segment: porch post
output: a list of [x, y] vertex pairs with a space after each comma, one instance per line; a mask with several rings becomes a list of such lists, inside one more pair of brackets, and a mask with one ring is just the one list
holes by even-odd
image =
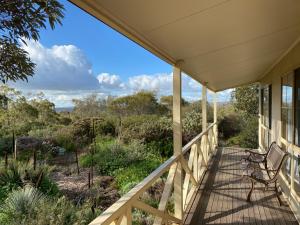
[[207, 128], [207, 88], [204, 84], [202, 87], [202, 102], [201, 100], [202, 104], [202, 131], [206, 130]]
[[[262, 94], [261, 89], [261, 84], [259, 84], [259, 108], [258, 113], [259, 119], [258, 123], [259, 121], [258, 126], [258, 149], [260, 149], [262, 145], [262, 134], [261, 130], [262, 114], [262, 110], [261, 112], [262, 107], [262, 103], [261, 98]], [[262, 148], [261, 150], [263, 150]]]
[[[176, 156], [182, 154], [182, 126], [181, 103], [181, 72], [180, 68], [179, 68], [175, 66], [173, 68], [173, 135], [174, 155]], [[174, 179], [174, 195], [175, 211], [175, 215], [178, 219], [182, 219], [183, 217], [183, 203], [182, 180], [182, 167], [180, 163], [179, 162], [177, 169]]]
[[[214, 106], [213, 104], [214, 108], [213, 106], [214, 110], [214, 123], [217, 123], [217, 101], [218, 97], [216, 91], [214, 94]], [[214, 134], [216, 148], [218, 145], [218, 133], [217, 124], [215, 124], [213, 130], [214, 128]]]
[[[207, 89], [205, 85], [202, 85], [202, 97], [201, 101], [202, 105], [202, 132], [206, 130], [207, 128], [207, 109], [206, 105], [207, 101]], [[209, 153], [209, 149], [207, 144], [208, 142], [208, 133], [204, 134], [201, 140], [201, 148], [203, 155], [204, 162], [207, 164], [208, 163]]]

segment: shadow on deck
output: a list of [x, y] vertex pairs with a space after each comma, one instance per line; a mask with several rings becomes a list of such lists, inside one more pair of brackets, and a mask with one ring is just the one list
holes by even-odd
[[252, 202], [250, 203], [246, 202], [245, 200], [251, 184], [241, 179], [242, 170], [240, 168], [240, 160], [244, 154], [244, 150], [239, 148], [219, 148], [210, 165], [208, 170], [198, 191], [189, 213], [184, 224], [196, 225], [209, 224], [247, 224], [264, 225], [268, 224], [277, 225], [293, 225], [298, 223], [293, 214], [288, 206], [280, 206], [274, 191], [262, 191], [263, 187], [257, 184], [255, 190], [252, 195]]

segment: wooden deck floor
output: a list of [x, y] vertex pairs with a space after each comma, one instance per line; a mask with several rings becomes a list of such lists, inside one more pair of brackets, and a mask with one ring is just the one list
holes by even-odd
[[229, 224], [277, 225], [291, 225], [298, 224], [293, 214], [288, 206], [279, 206], [279, 203], [273, 191], [262, 191], [262, 186], [258, 185], [252, 196], [252, 203], [247, 203], [245, 200], [250, 187], [249, 183], [241, 179], [240, 159], [244, 154], [244, 150], [237, 148], [219, 148], [211, 163], [207, 172], [203, 180], [202, 185], [199, 189], [190, 211], [191, 212], [187, 215], [186, 224], [196, 225], [211, 224], [220, 224], [224, 225]]

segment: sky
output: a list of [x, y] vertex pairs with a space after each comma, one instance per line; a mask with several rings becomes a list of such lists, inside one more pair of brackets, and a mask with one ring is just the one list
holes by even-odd
[[[75, 6], [71, 3], [66, 1], [62, 1], [65, 7], [65, 16], [62, 22], [62, 26], [57, 26], [53, 31], [48, 27], [40, 32], [40, 38], [39, 42], [29, 41], [22, 47], [28, 52], [31, 59], [36, 65], [34, 76], [29, 78], [28, 82], [19, 81], [10, 85], [20, 90], [26, 95], [31, 95], [36, 93], [43, 92], [48, 99], [55, 103], [56, 107], [68, 107], [72, 106], [72, 99], [81, 99], [88, 95], [96, 93], [99, 97], [116, 96], [125, 96], [142, 90], [155, 92], [157, 96], [168, 95], [172, 94], [172, 67], [151, 53], [114, 30]], [[182, 80], [182, 85], [183, 97], [189, 101], [192, 101], [201, 99], [201, 85], [184, 74]], [[219, 101], [228, 101], [230, 98], [230, 90], [218, 94]], [[213, 95], [208, 93], [208, 97], [210, 101]]]

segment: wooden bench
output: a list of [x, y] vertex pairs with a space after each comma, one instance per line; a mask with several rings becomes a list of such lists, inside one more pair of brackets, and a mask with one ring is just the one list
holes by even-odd
[[[280, 194], [278, 190], [278, 186], [277, 182], [280, 171], [289, 153], [283, 151], [274, 141], [270, 146], [266, 153], [260, 153], [249, 150], [245, 151], [250, 154], [244, 159], [248, 164], [245, 168], [243, 176], [251, 181], [251, 188], [247, 196], [247, 201], [250, 202], [251, 200], [251, 195], [253, 191], [256, 182], [264, 184], [266, 190], [269, 186], [269, 185], [274, 183], [275, 192], [281, 206], [282, 202], [280, 198]], [[268, 177], [264, 176], [263, 172], [267, 172], [266, 173]]]

